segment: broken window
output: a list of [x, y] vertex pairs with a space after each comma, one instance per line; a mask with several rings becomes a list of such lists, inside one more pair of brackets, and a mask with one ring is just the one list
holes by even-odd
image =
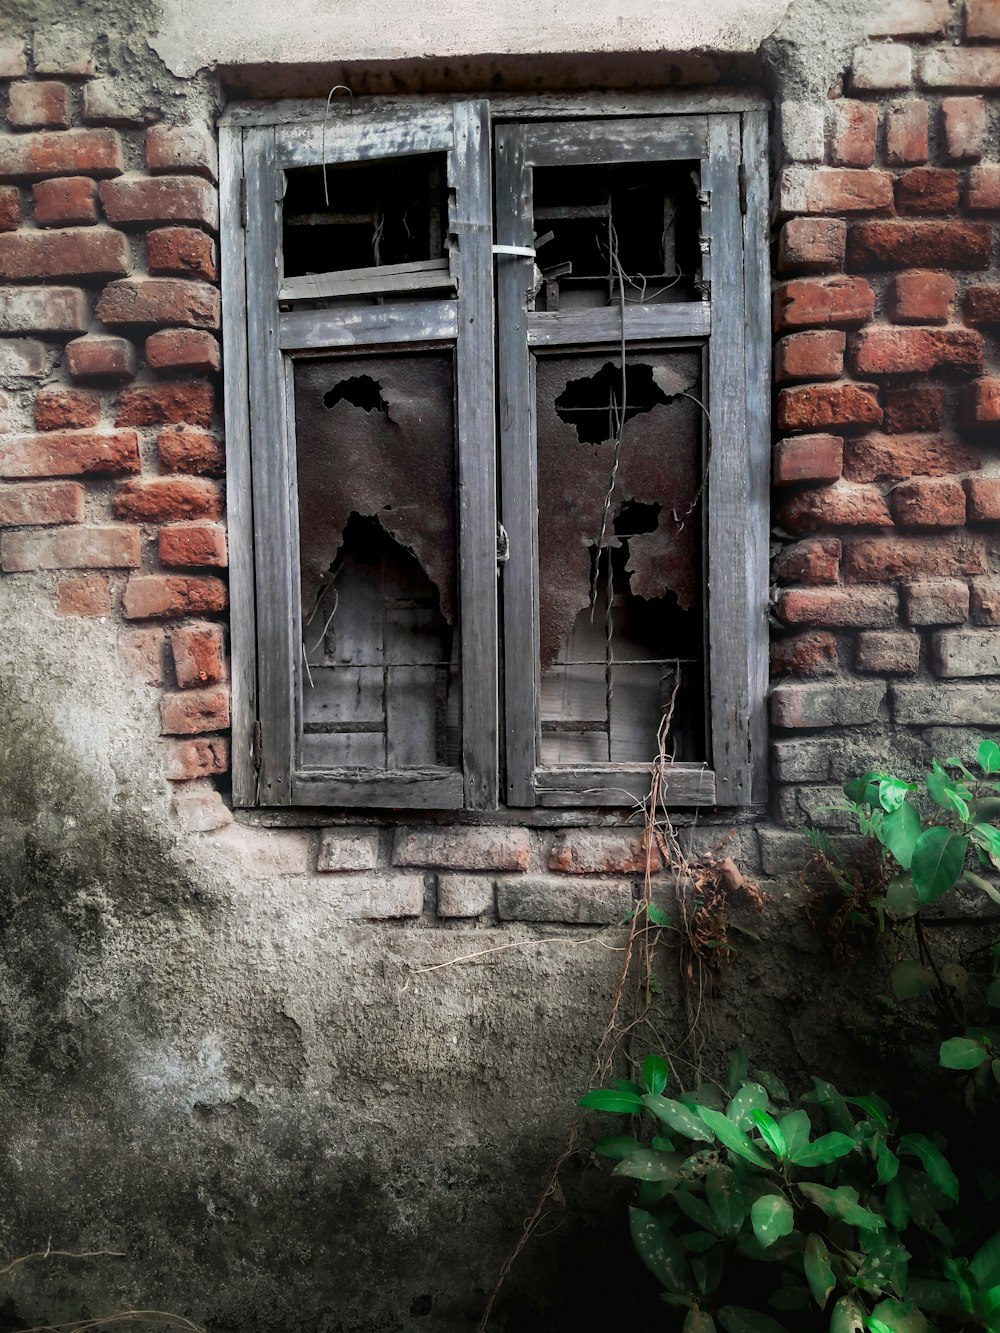
[[745, 804], [760, 797], [765, 616], [766, 397], [763, 113], [600, 115], [581, 105], [577, 117], [548, 120], [484, 102], [359, 104], [284, 123], [262, 112], [241, 116], [223, 133], [227, 407], [233, 533], [234, 789], [238, 804], [492, 809], [496, 805], [628, 806], [643, 799], [658, 748], [670, 759], [668, 802]]

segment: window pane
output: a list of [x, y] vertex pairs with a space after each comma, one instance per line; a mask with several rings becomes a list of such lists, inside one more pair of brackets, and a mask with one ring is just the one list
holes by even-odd
[[450, 351], [298, 360], [294, 371], [303, 641], [301, 762], [305, 767], [390, 769], [459, 764], [459, 629], [457, 621], [453, 371]]
[[702, 559], [700, 487], [702, 474], [701, 352], [697, 349], [644, 351], [630, 348], [624, 378], [618, 357], [605, 353], [539, 357], [536, 367], [539, 541], [542, 764], [648, 761], [654, 756], [661, 717], [671, 715], [668, 749], [677, 759], [700, 760], [706, 758], [704, 656], [701, 610]]

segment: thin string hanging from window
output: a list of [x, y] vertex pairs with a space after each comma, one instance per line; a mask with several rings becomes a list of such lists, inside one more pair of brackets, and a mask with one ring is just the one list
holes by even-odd
[[347, 85], [335, 85], [331, 89], [326, 100], [321, 140], [322, 167], [325, 205], [329, 209], [329, 200], [326, 147], [326, 137], [328, 120], [333, 96], [339, 92], [347, 93], [350, 99], [350, 116], [354, 116], [354, 93]]

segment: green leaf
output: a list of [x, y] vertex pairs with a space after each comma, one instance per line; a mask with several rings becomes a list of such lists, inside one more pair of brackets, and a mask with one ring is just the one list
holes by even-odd
[[[717, 1244], [719, 1238], [717, 1234], [701, 1230], [680, 1235], [680, 1240], [687, 1253], [696, 1255], [705, 1253]], [[679, 1195], [675, 1193], [673, 1197], [677, 1199]]]
[[643, 1080], [646, 1092], [655, 1096], [661, 1093], [666, 1085], [668, 1076], [668, 1068], [665, 1060], [661, 1056], [654, 1054], [649, 1054], [643, 1064]]
[[[929, 1325], [924, 1315], [913, 1303], [890, 1299], [886, 1299], [879, 1303], [874, 1310], [869, 1328], [873, 1328], [873, 1323], [877, 1322], [890, 1333], [928, 1333]], [[873, 1333], [881, 1333], [876, 1328]]]
[[619, 1078], [615, 1080], [615, 1088], [619, 1091], [630, 1092], [637, 1096], [641, 1096], [644, 1092], [644, 1088], [640, 1085], [630, 1080]]
[[682, 1333], [717, 1333], [715, 1322], [707, 1312], [692, 1308], [688, 1313], [682, 1327]]
[[795, 1223], [792, 1206], [784, 1195], [774, 1194], [765, 1194], [756, 1199], [751, 1208], [751, 1221], [754, 1232], [761, 1246], [765, 1248], [775, 1241], [793, 1232]]
[[782, 1158], [787, 1154], [787, 1145], [781, 1129], [772, 1116], [765, 1111], [755, 1108], [752, 1112], [752, 1119], [765, 1143], [777, 1157]]
[[989, 985], [986, 992], [986, 1002], [991, 1007], [1000, 1007], [1000, 978], [995, 978]]
[[978, 745], [976, 761], [985, 774], [992, 774], [1000, 772], [1000, 747], [993, 741], [985, 739]]
[[806, 1242], [803, 1259], [805, 1275], [812, 1295], [821, 1310], [825, 1307], [827, 1301], [836, 1284], [828, 1250], [821, 1236], [817, 1233], [811, 1233]]
[[940, 1045], [939, 1062], [942, 1067], [959, 1070], [967, 1070], [976, 1068], [988, 1059], [988, 1055], [982, 1043], [968, 1038], [956, 1037], [945, 1041]]
[[724, 1256], [722, 1247], [717, 1245], [702, 1255], [697, 1255], [691, 1259], [691, 1265], [699, 1291], [704, 1294], [708, 1294], [716, 1289], [722, 1281]]
[[671, 1181], [676, 1178], [678, 1170], [684, 1162], [683, 1155], [675, 1153], [660, 1153], [648, 1148], [641, 1147], [618, 1163], [611, 1174], [623, 1176], [643, 1181]]
[[687, 1138], [702, 1142], [711, 1142], [712, 1136], [696, 1113], [678, 1101], [660, 1096], [648, 1094], [641, 1099], [643, 1105], [653, 1113], [657, 1119], [679, 1134]]
[[831, 1333], [863, 1333], [864, 1327], [864, 1311], [853, 1296], [843, 1296], [836, 1304], [833, 1309], [829, 1329]]
[[724, 1306], [718, 1312], [719, 1321], [727, 1333], [787, 1333], [782, 1325], [768, 1316], [744, 1307], [732, 1306]]
[[981, 1247], [969, 1263], [970, 1271], [980, 1289], [988, 1289], [1000, 1282], [1000, 1232], [998, 1232]]
[[748, 1208], [747, 1194], [731, 1169], [726, 1166], [720, 1166], [708, 1172], [705, 1181], [705, 1191], [707, 1200], [723, 1234], [727, 1236], [736, 1236], [746, 1219]]
[[879, 1319], [873, 1316], [865, 1316], [864, 1321], [864, 1327], [871, 1333], [893, 1333], [893, 1330]]
[[928, 1177], [933, 1185], [949, 1198], [957, 1203], [959, 1195], [959, 1184], [954, 1172], [940, 1150], [925, 1136], [918, 1134], [907, 1134], [901, 1138], [898, 1149], [901, 1155], [915, 1155], [921, 1160]]
[[726, 1110], [726, 1117], [741, 1129], [749, 1128], [753, 1120], [752, 1112], [756, 1109], [765, 1109], [768, 1103], [768, 1092], [758, 1083], [748, 1082], [735, 1094]]
[[887, 1131], [889, 1127], [890, 1106], [883, 1098], [872, 1095], [870, 1096], [851, 1096], [845, 1097], [845, 1101], [860, 1108], [870, 1120], [882, 1129]]
[[969, 841], [968, 836], [961, 836], [938, 824], [925, 830], [916, 843], [912, 857], [911, 868], [914, 884], [923, 903], [930, 903], [951, 888], [961, 873]]
[[767, 1091], [772, 1101], [789, 1101], [790, 1097], [786, 1085], [775, 1075], [767, 1071], [756, 1071], [755, 1075], [756, 1079]]
[[911, 1209], [907, 1195], [897, 1175], [887, 1186], [885, 1196], [885, 1205], [886, 1215], [893, 1229], [898, 1232], [903, 1232], [908, 1225], [911, 1215]]
[[733, 1053], [728, 1062], [725, 1081], [727, 1091], [732, 1098], [737, 1093], [748, 1077], [748, 1064], [746, 1054], [742, 1047], [738, 1047]]
[[842, 789], [848, 800], [859, 806], [876, 804], [878, 795], [878, 786], [887, 775], [870, 772], [843, 783]]
[[920, 910], [921, 904], [920, 897], [913, 882], [912, 875], [907, 872], [892, 880], [886, 889], [885, 904], [887, 913], [895, 920], [903, 920], [912, 917]]
[[615, 1113], [631, 1114], [643, 1110], [643, 1099], [634, 1092], [603, 1090], [594, 1090], [585, 1095], [577, 1104], [581, 1107]]
[[855, 1148], [855, 1139], [841, 1133], [829, 1132], [811, 1143], [798, 1148], [795, 1153], [790, 1155], [791, 1161], [796, 1165], [802, 1167], [813, 1167], [827, 1164], [845, 1156]]
[[864, 1230], [879, 1231], [885, 1227], [885, 1219], [859, 1204], [858, 1191], [848, 1186], [841, 1186], [835, 1189], [810, 1182], [799, 1182], [798, 1187], [802, 1194], [829, 1216], [833, 1217]]
[[619, 1135], [612, 1135], [603, 1138], [593, 1145], [592, 1151], [613, 1160], [623, 1160], [641, 1146], [637, 1140], [629, 1136]]
[[831, 1128], [837, 1131], [850, 1134], [854, 1128], [854, 1123], [843, 1096], [830, 1084], [812, 1075], [816, 1101], [821, 1107]]
[[877, 1168], [877, 1184], [886, 1185], [892, 1182], [898, 1173], [900, 1163], [896, 1155], [880, 1137], [875, 1142], [875, 1160]]
[[966, 823], [969, 818], [967, 799], [970, 794], [968, 789], [951, 779], [937, 761], [933, 762], [933, 771], [926, 775], [926, 784], [928, 792], [937, 805], [947, 811], [957, 813]]
[[712, 1210], [706, 1202], [686, 1188], [676, 1190], [673, 1196], [675, 1201], [685, 1215], [703, 1229], [717, 1234], [721, 1230]]
[[[900, 779], [892, 777], [885, 777], [878, 783], [878, 800], [883, 810], [892, 813], [901, 807], [906, 798], [907, 793], [918, 790], [916, 784], [908, 783]], [[883, 832], [885, 827], [885, 822], [883, 821]]]
[[759, 1167], [768, 1169], [769, 1163], [762, 1153], [751, 1141], [746, 1134], [735, 1125], [723, 1114], [702, 1106], [697, 1108], [700, 1117], [719, 1140], [732, 1152]]
[[679, 1245], [663, 1221], [650, 1213], [635, 1207], [629, 1209], [630, 1233], [636, 1250], [643, 1263], [669, 1292], [690, 1292], [692, 1288], [692, 1278], [687, 1262]]
[[886, 815], [882, 822], [881, 831], [881, 840], [895, 859], [904, 870], [910, 870], [914, 848], [923, 831], [920, 817], [915, 807], [904, 801]]
[[990, 823], [977, 822], [973, 827], [972, 832], [973, 841], [986, 853], [991, 864], [996, 868], [1000, 868], [1000, 830]]
[[912, 959], [903, 959], [892, 966], [890, 977], [893, 991], [897, 999], [904, 1000], [918, 997], [934, 989], [937, 983], [933, 972], [927, 967]]
[[807, 1112], [800, 1109], [791, 1112], [781, 1117], [779, 1124], [786, 1146], [786, 1152], [790, 1153], [809, 1142], [812, 1126]]
[[652, 925], [661, 928], [666, 928], [670, 926], [671, 920], [663, 909], [653, 903], [648, 903], [646, 909], [647, 918]]

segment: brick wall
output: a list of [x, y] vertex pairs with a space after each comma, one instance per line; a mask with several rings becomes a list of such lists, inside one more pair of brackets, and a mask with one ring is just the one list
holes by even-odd
[[781, 823], [836, 824], [840, 816], [826, 809], [840, 781], [882, 754], [906, 763], [967, 748], [973, 734], [1000, 726], [1000, 576], [996, 556], [1000, 502], [1000, 285], [996, 271], [1000, 170], [997, 132], [1000, 115], [1000, 4], [995, 0], [893, 0], [876, 15], [872, 41], [855, 51], [850, 68], [826, 107], [782, 106], [782, 163], [776, 186], [774, 519], [781, 542], [774, 564], [777, 628], [772, 642], [774, 810]]

